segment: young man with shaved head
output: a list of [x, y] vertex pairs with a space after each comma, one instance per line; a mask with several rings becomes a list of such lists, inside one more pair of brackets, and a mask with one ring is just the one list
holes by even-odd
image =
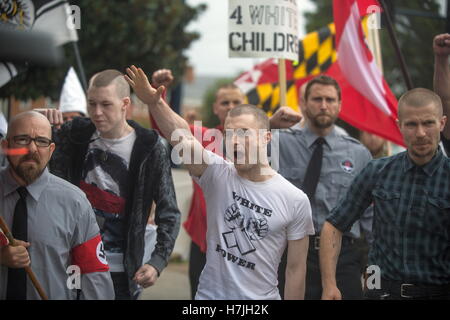
[[[191, 242], [189, 256], [189, 277], [191, 288], [191, 297], [194, 298], [196, 293], [200, 276], [206, 261], [206, 237], [207, 221], [206, 204], [201, 187], [193, 180], [193, 192], [191, 204], [187, 218], [183, 225], [187, 232], [191, 238]], [[238, 86], [233, 83], [226, 83], [218, 87], [215, 93], [215, 99], [212, 108], [219, 121], [219, 125], [213, 129], [209, 128], [190, 125], [190, 130], [198, 139], [201, 131], [201, 136], [199, 140], [205, 148], [213, 143], [209, 138], [209, 134], [215, 130], [223, 132], [226, 117], [231, 110], [244, 103], [246, 99], [245, 95]], [[301, 119], [300, 115], [289, 107], [281, 107], [270, 119], [270, 124], [271, 128], [289, 127], [293, 125]], [[152, 82], [157, 83], [152, 76]], [[220, 156], [223, 150], [218, 150]], [[220, 141], [213, 141], [216, 143], [223, 143]]]
[[391, 157], [374, 160], [355, 178], [345, 197], [331, 213], [324, 225], [321, 235], [320, 256], [323, 290], [323, 299], [341, 299], [341, 293], [336, 284], [336, 265], [341, 245], [342, 233], [348, 230], [370, 204], [374, 204], [373, 242], [369, 255], [369, 264], [375, 266], [374, 281], [370, 283], [365, 296], [370, 299], [450, 299], [450, 160], [444, 156], [439, 146], [440, 136], [448, 119], [443, 115], [441, 98], [432, 91], [419, 88], [405, 93], [400, 99], [398, 105], [398, 124], [408, 150]]
[[[126, 112], [130, 105], [130, 88], [122, 73], [116, 70], [105, 70], [94, 75], [90, 80], [87, 95], [87, 110], [90, 118], [77, 118], [63, 125], [61, 129], [53, 134], [57, 148], [49, 169], [57, 175], [80, 187], [86, 194], [94, 209], [105, 246], [106, 257], [111, 267], [111, 272], [117, 299], [137, 299], [140, 289], [153, 285], [167, 264], [178, 234], [180, 222], [180, 213], [177, 206], [168, 151], [156, 131], [144, 129], [135, 122], [126, 120]], [[145, 242], [145, 231], [153, 201], [156, 205], [157, 243], [149, 261], [143, 261]], [[62, 123], [61, 114], [56, 109], [44, 111], [54, 124]]]
[[[114, 291], [108, 265], [104, 257], [103, 246], [94, 212], [83, 192], [71, 184], [49, 173], [46, 167], [56, 146], [51, 139], [51, 127], [47, 119], [39, 113], [31, 111], [20, 114], [11, 120], [6, 138], [2, 142], [2, 149], [17, 150], [22, 149], [25, 154], [8, 156], [9, 167], [0, 172], [0, 214], [10, 228], [19, 245], [15, 247], [10, 246], [0, 247], [0, 299], [20, 300], [39, 299], [39, 295], [32, 285], [23, 268], [31, 264], [32, 268], [49, 299], [114, 299]], [[78, 271], [79, 286], [74, 280], [74, 287], [68, 286], [71, 265]]]
[[229, 111], [225, 119], [225, 142], [227, 146], [227, 160], [204, 148], [193, 136], [186, 121], [177, 115], [161, 98], [164, 87], [156, 89], [151, 87], [143, 70], [133, 66], [127, 70], [127, 79], [139, 98], [148, 105], [149, 111], [156, 121], [163, 134], [168, 137], [175, 150], [181, 151], [184, 162], [190, 173], [203, 189], [207, 206], [207, 253], [206, 264], [201, 274], [196, 299], [280, 299], [277, 284], [277, 268], [284, 249], [289, 242], [287, 265], [286, 299], [303, 299], [308, 241], [308, 235], [314, 233], [309, 202], [305, 194], [296, 188], [273, 170], [268, 163], [266, 148], [271, 139], [269, 128], [269, 120], [263, 111], [251, 105], [240, 105]]

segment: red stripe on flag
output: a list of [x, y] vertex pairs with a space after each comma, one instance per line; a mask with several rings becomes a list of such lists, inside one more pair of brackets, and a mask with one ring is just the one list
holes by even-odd
[[[342, 108], [339, 117], [353, 126], [357, 128], [377, 135], [395, 143], [404, 146], [403, 138], [394, 118], [389, 116], [382, 112], [349, 84], [341, 70], [338, 63], [334, 63], [325, 73], [334, 78], [339, 84], [342, 90]], [[391, 109], [396, 109], [396, 100], [391, 91], [388, 90], [389, 93], [387, 101]], [[396, 115], [397, 110], [393, 111]]]
[[385, 81], [373, 58], [372, 54], [366, 44], [360, 21], [361, 7], [365, 8], [372, 3], [367, 0], [363, 1], [349, 0], [333, 0], [333, 9], [336, 31], [336, 45], [338, 56], [338, 62], [325, 72], [339, 81], [342, 88], [343, 96], [343, 106], [340, 114], [340, 118], [358, 128], [378, 135], [400, 145], [404, 145], [402, 137], [396, 123], [397, 115], [397, 101]]
[[358, 2], [359, 11], [361, 18], [369, 13], [373, 13], [373, 11], [369, 12], [368, 12], [371, 6], [377, 6], [380, 13], [381, 11], [382, 13], [382, 8], [378, 0], [357, 0]]
[[380, 13], [382, 10], [381, 6], [377, 0], [333, 0], [333, 9], [334, 21], [336, 29], [336, 44], [340, 42], [340, 38], [344, 28], [345, 24], [348, 20], [352, 11], [350, 9], [354, 3], [357, 3], [358, 7], [359, 16], [362, 17], [368, 14], [368, 8], [371, 6], [376, 6], [380, 9]]
[[5, 246], [9, 244], [9, 241], [0, 228], [0, 247]]

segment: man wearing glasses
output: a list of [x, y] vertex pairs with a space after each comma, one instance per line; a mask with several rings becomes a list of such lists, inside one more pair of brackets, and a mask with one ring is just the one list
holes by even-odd
[[[102, 71], [91, 77], [87, 94], [88, 118], [77, 117], [61, 126], [60, 130], [54, 130], [53, 135], [57, 149], [49, 166], [52, 173], [79, 187], [84, 191], [94, 210], [105, 247], [105, 253], [110, 266], [117, 300], [137, 299], [142, 290], [154, 284], [167, 264], [179, 231], [180, 219], [170, 167], [169, 153], [156, 131], [146, 129], [133, 121], [127, 121], [126, 117], [130, 104], [130, 88], [120, 71], [110, 69]], [[155, 205], [155, 222], [158, 227], [155, 247], [149, 260], [145, 259], [145, 232], [153, 202]], [[42, 109], [38, 112], [43, 113], [55, 127], [63, 123], [61, 111], [53, 109]]]
[[33, 271], [50, 299], [114, 299], [114, 291], [108, 265], [104, 257], [103, 247], [94, 213], [87, 198], [81, 190], [69, 183], [49, 173], [47, 165], [56, 146], [51, 140], [51, 125], [44, 116], [36, 112], [31, 111], [20, 114], [12, 119], [6, 137], [2, 142], [2, 148], [10, 151], [8, 157], [9, 166], [0, 172], [0, 215], [9, 227], [18, 243], [16, 247], [6, 246], [0, 247], [0, 299], [18, 300], [39, 299], [39, 295], [32, 285], [23, 268], [32, 264]]

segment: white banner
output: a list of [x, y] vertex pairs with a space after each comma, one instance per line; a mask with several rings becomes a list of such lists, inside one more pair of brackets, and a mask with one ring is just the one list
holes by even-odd
[[298, 32], [298, 13], [297, 0], [229, 0], [229, 10], [228, 14], [229, 24], [228, 36], [229, 56], [234, 57], [269, 58], [282, 58], [290, 60], [297, 60], [299, 47]]

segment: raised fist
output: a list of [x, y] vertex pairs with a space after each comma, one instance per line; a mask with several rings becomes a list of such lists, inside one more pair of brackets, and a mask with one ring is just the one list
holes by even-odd
[[234, 203], [226, 209], [225, 214], [225, 220], [228, 226], [232, 229], [236, 228], [243, 227], [244, 218], [239, 209], [238, 204]]
[[262, 239], [268, 234], [269, 230], [268, 223], [266, 219], [264, 218], [250, 218], [248, 221], [246, 230], [248, 235], [251, 240], [260, 240]]

